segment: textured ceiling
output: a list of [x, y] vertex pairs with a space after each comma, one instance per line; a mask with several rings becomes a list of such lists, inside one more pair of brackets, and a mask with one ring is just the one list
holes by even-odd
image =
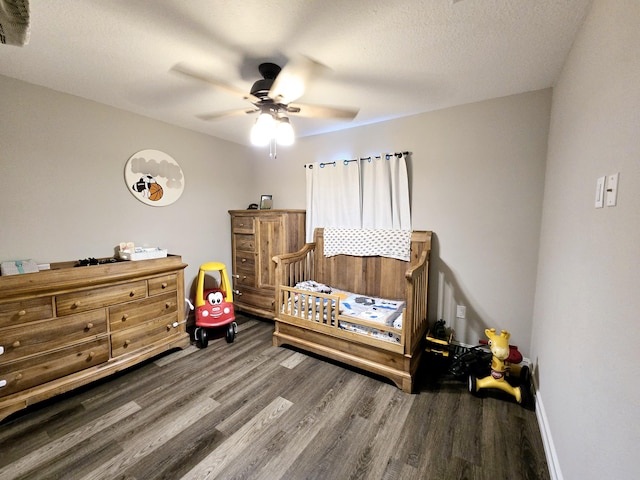
[[259, 76], [257, 65], [266, 60], [283, 65], [293, 54], [304, 53], [332, 69], [310, 85], [300, 102], [361, 109], [353, 122], [291, 117], [298, 136], [311, 135], [472, 102], [549, 87], [553, 85], [592, 0], [242, 0], [31, 0], [31, 39], [25, 47], [0, 45], [0, 74], [64, 92], [242, 144], [248, 144], [248, 134], [255, 117], [246, 115], [205, 122], [196, 115], [252, 106], [240, 98], [202, 82], [169, 72], [179, 62], [246, 91]]

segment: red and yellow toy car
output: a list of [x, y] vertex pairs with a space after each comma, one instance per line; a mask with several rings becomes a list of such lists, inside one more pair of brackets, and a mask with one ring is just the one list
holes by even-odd
[[[209, 336], [207, 329], [221, 327], [227, 325], [226, 336], [226, 341], [231, 344], [234, 340], [237, 332], [233, 302], [233, 294], [225, 265], [219, 262], [209, 262], [200, 266], [197, 283], [195, 303], [195, 321], [196, 327], [194, 333], [195, 341], [203, 348], [207, 348]], [[218, 288], [205, 289], [205, 275], [216, 271], [219, 277]]]

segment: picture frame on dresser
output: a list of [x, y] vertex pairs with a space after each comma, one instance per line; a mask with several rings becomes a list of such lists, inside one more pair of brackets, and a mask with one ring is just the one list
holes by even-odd
[[261, 195], [261, 198], [259, 206], [260, 210], [271, 210], [273, 205], [272, 195]]

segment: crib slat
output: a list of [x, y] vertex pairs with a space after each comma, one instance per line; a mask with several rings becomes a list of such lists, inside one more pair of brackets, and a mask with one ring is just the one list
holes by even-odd
[[312, 297], [314, 296], [306, 295], [305, 305], [304, 318], [305, 320], [310, 321], [314, 321], [315, 319], [315, 299]]

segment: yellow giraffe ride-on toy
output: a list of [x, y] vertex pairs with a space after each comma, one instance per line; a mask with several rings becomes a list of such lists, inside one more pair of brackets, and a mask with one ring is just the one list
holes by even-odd
[[483, 378], [477, 378], [472, 374], [469, 375], [469, 391], [473, 394], [477, 395], [480, 390], [493, 388], [501, 390], [513, 396], [519, 404], [524, 404], [528, 399], [528, 385], [513, 386], [508, 382], [506, 378], [510, 368], [508, 361], [509, 356], [512, 350], [509, 345], [510, 332], [503, 330], [498, 335], [495, 328], [485, 329], [485, 333], [489, 339], [488, 344], [492, 353], [491, 370], [491, 374]]

